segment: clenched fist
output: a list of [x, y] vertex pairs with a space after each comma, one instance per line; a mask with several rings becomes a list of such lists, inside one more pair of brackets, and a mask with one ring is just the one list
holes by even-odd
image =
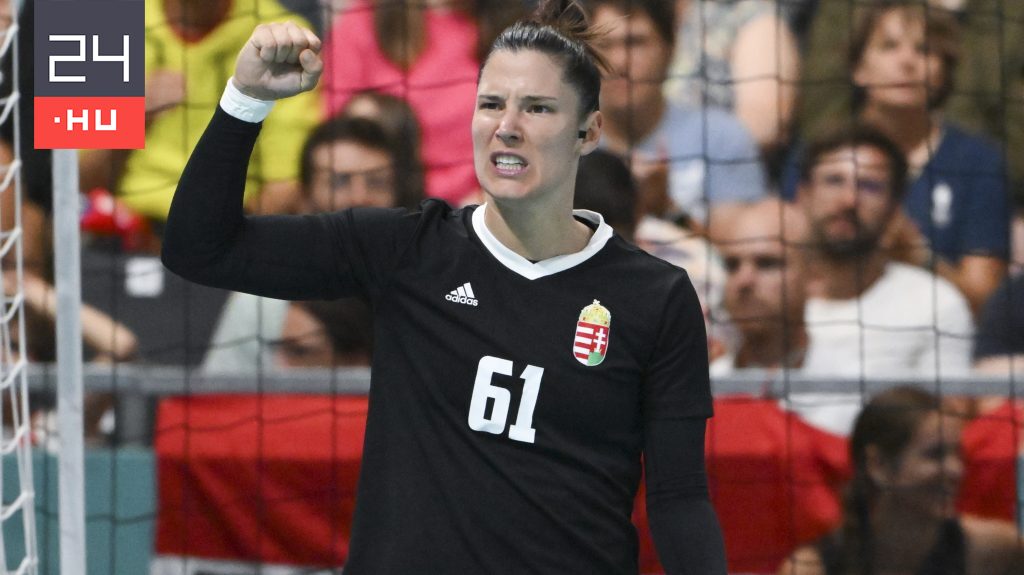
[[275, 100], [285, 98], [313, 88], [321, 75], [323, 62], [319, 54], [322, 42], [314, 33], [291, 22], [258, 25], [237, 58], [233, 82], [242, 93], [261, 100]]

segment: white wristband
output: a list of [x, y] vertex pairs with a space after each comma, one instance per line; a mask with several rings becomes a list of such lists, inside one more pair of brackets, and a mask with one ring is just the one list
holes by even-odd
[[234, 85], [232, 76], [228, 81], [220, 101], [220, 106], [230, 115], [240, 120], [252, 123], [262, 122], [269, 114], [275, 102], [253, 98], [243, 93]]

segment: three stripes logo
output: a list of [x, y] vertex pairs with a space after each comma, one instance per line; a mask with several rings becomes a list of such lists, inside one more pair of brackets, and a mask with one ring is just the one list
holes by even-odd
[[470, 282], [467, 282], [445, 296], [446, 301], [474, 306], [478, 306], [478, 301], [476, 298], [472, 288]]

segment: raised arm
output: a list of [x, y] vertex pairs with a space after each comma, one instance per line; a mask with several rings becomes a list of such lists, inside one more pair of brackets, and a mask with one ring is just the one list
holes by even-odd
[[286, 98], [315, 88], [323, 69], [323, 63], [320, 57], [321, 41], [315, 34], [290, 22], [258, 25], [236, 59], [235, 74], [231, 82], [244, 94], [257, 100], [270, 101]]
[[169, 269], [187, 279], [212, 286], [281, 298], [325, 298], [339, 295], [336, 277], [338, 261], [335, 221], [326, 216], [244, 217], [242, 203], [248, 162], [262, 123], [274, 101], [314, 88], [324, 65], [319, 57], [320, 41], [313, 33], [289, 22], [259, 25], [241, 51], [221, 104], [192, 154], [180, 180], [167, 221], [162, 260]]

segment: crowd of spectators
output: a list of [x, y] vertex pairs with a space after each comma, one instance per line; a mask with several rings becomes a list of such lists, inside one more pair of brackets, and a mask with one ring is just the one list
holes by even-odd
[[[977, 0], [580, 0], [605, 34], [596, 44], [607, 66], [601, 94], [604, 134], [600, 149], [580, 162], [577, 207], [602, 212], [618, 233], [655, 255], [688, 269], [705, 310], [713, 378], [748, 370], [849, 380], [847, 392], [792, 394], [780, 399], [781, 408], [826, 433], [857, 438], [856, 418], [874, 417], [870, 426], [925, 424], [935, 414], [897, 421], [864, 412], [863, 379], [911, 377], [930, 382], [974, 373], [1004, 377], [1024, 373], [1024, 253], [1011, 236], [1024, 222], [1024, 141], [1024, 2]], [[179, 174], [214, 109], [242, 44], [256, 23], [291, 19], [321, 32], [326, 67], [319, 89], [279, 102], [263, 126], [248, 177], [246, 208], [253, 214], [317, 213], [361, 206], [414, 208], [427, 196], [466, 206], [480, 200], [467, 127], [474, 112], [480, 55], [503, 27], [531, 11], [532, 0], [146, 0], [146, 149], [93, 151], [79, 154], [83, 205], [83, 325], [95, 360], [195, 366], [207, 373], [241, 373], [301, 366], [367, 365], [372, 327], [357, 304], [289, 303], [189, 285], [159, 266], [160, 234]], [[48, 317], [50, 158], [31, 147], [31, 66], [21, 65], [22, 213], [31, 359], [51, 360], [52, 318]], [[795, 573], [839, 572], [821, 566], [861, 559], [848, 519], [840, 533], [796, 554], [786, 568]], [[877, 486], [913, 446], [911, 428], [889, 453], [871, 451], [873, 437], [854, 444], [855, 481]], [[890, 404], [937, 411], [930, 398], [905, 391], [866, 405], [873, 411]], [[1003, 398], [958, 403], [959, 416], [982, 416], [1010, 405]], [[21, 6], [22, 58], [32, 59], [32, 2]], [[973, 538], [971, 525], [927, 524], [940, 537]], [[15, 140], [7, 122], [0, 136], [0, 164], [11, 165]], [[13, 227], [13, 193], [0, 194], [0, 228]], [[13, 74], [8, 57], [3, 76], [7, 89]]]

